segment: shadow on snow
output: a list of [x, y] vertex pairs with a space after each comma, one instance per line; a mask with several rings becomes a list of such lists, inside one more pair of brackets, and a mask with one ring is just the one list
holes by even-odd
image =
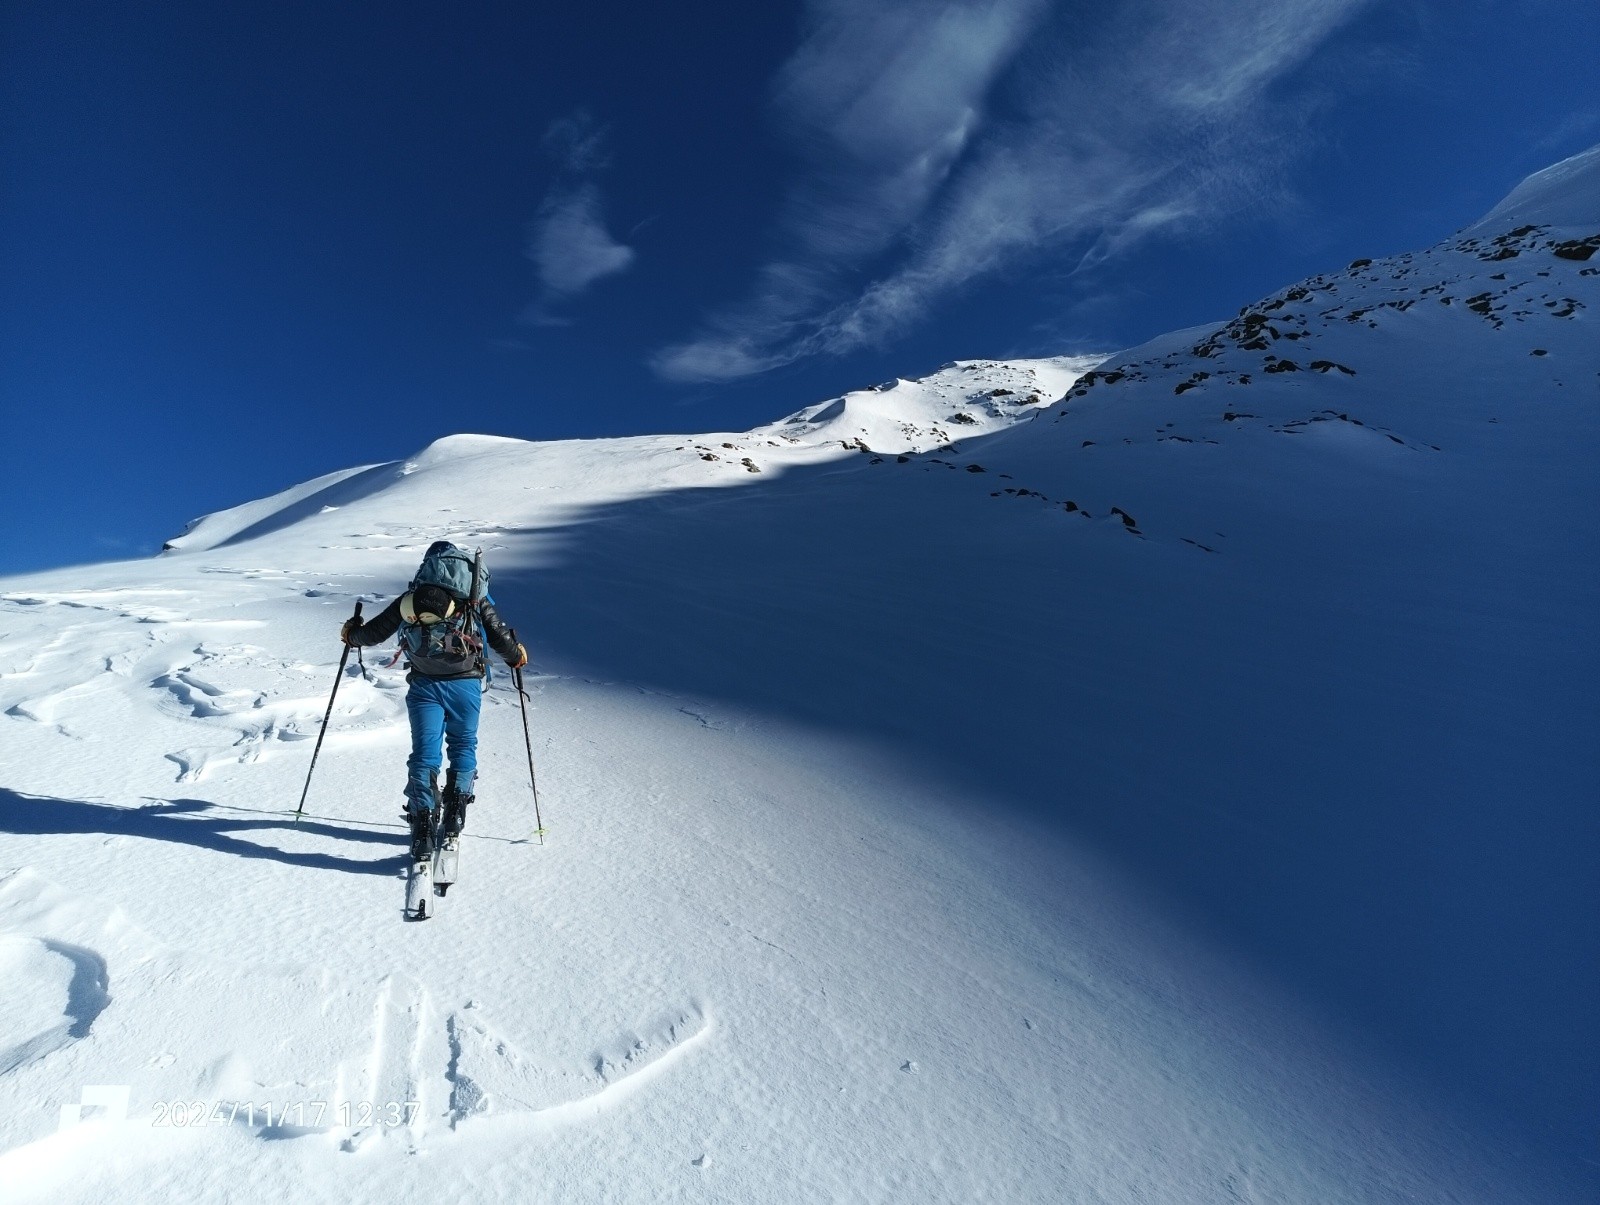
[[[1492, 490], [1459, 511], [1416, 512], [1416, 543], [1398, 559], [1389, 543], [1414, 495], [1335, 483], [1330, 496], [1353, 510], [1289, 535], [1304, 553], [1263, 569], [1261, 548], [1211, 557], [1154, 527], [1141, 539], [1104, 514], [1090, 520], [1024, 499], [990, 497], [997, 476], [861, 457], [722, 488], [656, 494], [586, 513], [557, 564], [518, 568], [515, 535], [494, 566], [502, 613], [533, 633], [545, 664], [736, 706], [882, 742], [1030, 831], [1050, 830], [1099, 850], [1185, 917], [1381, 1047], [1501, 1122], [1518, 1119], [1570, 1151], [1594, 1113], [1600, 1058], [1592, 1028], [1600, 977], [1588, 948], [1600, 909], [1593, 869], [1600, 847], [1593, 807], [1592, 639], [1538, 618], [1574, 604], [1523, 585], [1530, 568]], [[1498, 610], [1508, 638], [1486, 640], [1465, 598]], [[960, 459], [983, 461], [983, 440], [969, 440]]]
[[[231, 856], [266, 859], [307, 869], [389, 876], [404, 868], [403, 836], [327, 824], [303, 818], [297, 824], [291, 816], [258, 819], [238, 816], [239, 809], [228, 809], [197, 799], [159, 801], [143, 806], [130, 807], [30, 795], [0, 787], [0, 831], [21, 835], [102, 834], [181, 843]], [[302, 833], [391, 846], [393, 854], [370, 860], [344, 857], [328, 853], [291, 851], [248, 839], [243, 834], [268, 832], [291, 829]]]

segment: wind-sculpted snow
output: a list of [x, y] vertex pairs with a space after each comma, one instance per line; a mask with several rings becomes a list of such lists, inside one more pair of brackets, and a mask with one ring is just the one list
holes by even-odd
[[[185, 1131], [246, 1135], [258, 1140], [319, 1139], [348, 1154], [385, 1139], [407, 1152], [468, 1140], [471, 1126], [493, 1121], [499, 1134], [528, 1133], [597, 1114], [699, 1041], [708, 1021], [693, 1004], [657, 1015], [641, 1029], [594, 1035], [611, 1054], [574, 1051], [547, 1063], [519, 1052], [472, 1001], [456, 1011], [441, 1007], [434, 991], [412, 974], [396, 973], [370, 983], [327, 972], [292, 971], [233, 959], [179, 954], [110, 913], [24, 870], [0, 882], [0, 962], [9, 992], [8, 1035], [27, 1038], [0, 1049], [0, 1098], [6, 1101], [0, 1169], [10, 1189], [64, 1200], [82, 1174], [70, 1154], [83, 1139], [52, 1110], [33, 1107], [34, 1093], [52, 1094], [50, 1071], [64, 1062], [86, 1065], [69, 1047], [91, 1038], [91, 1026], [111, 1004], [106, 984], [114, 975], [119, 1007], [94, 1040], [151, 1057], [119, 1068], [132, 1107], [128, 1116], [101, 1118], [98, 1142], [133, 1176], [146, 1174], [143, 1165], [182, 1156]], [[92, 949], [33, 934], [64, 931], [95, 944]], [[224, 1177], [210, 1180], [218, 1197], [237, 1191]]]
[[[11, 1200], [473, 1200], [1572, 1201], [1585, 1199], [1594, 1097], [1595, 728], [1596, 452], [1600, 450], [1600, 197], [1568, 170], [1518, 200], [1588, 224], [1482, 223], [1423, 252], [1362, 262], [1294, 284], [1222, 321], [1106, 358], [956, 362], [926, 377], [848, 393], [749, 432], [547, 443], [455, 435], [398, 464], [349, 471], [199, 521], [161, 558], [0, 581], [0, 979], [0, 1178]], [[527, 710], [547, 836], [537, 843], [519, 701], [501, 672], [484, 698], [480, 785], [449, 906], [423, 925], [401, 924], [406, 683], [383, 649], [346, 665], [303, 818], [292, 817], [334, 681], [341, 621], [392, 599], [437, 538], [484, 548], [500, 609], [534, 652]]]

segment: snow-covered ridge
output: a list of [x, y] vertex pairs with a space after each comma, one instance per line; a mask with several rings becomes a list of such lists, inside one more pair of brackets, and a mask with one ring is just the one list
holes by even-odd
[[199, 517], [189, 522], [183, 532], [163, 543], [163, 552], [211, 548], [225, 543], [248, 538], [354, 499], [381, 488], [395, 477], [390, 463], [339, 470], [291, 487], [272, 495]]
[[1028, 421], [1045, 408], [1060, 400], [1075, 381], [1106, 358], [1101, 355], [1008, 361], [957, 361], [926, 377], [913, 380], [899, 379], [808, 407], [770, 426], [756, 428], [752, 434], [776, 436], [792, 443], [813, 444], [835, 440], [859, 450], [900, 453], [924, 451]]
[[[1600, 152], [1599, 146], [1532, 175], [1480, 221], [1430, 250], [1356, 262], [1343, 271], [1319, 274], [1250, 305], [1224, 326], [1168, 334], [1118, 356], [1081, 356], [1009, 361], [956, 361], [923, 378], [896, 380], [824, 401], [751, 431], [538, 444], [492, 436], [458, 435], [440, 440], [403, 463], [344, 470], [194, 521], [163, 547], [170, 551], [197, 551], [238, 542], [349, 504], [421, 470], [447, 469], [481, 457], [507, 471], [531, 455], [543, 489], [584, 503], [695, 484], [740, 485], [742, 473], [780, 472], [857, 452], [914, 456], [954, 448], [1039, 417], [1066, 402], [1079, 409], [1094, 386], [1170, 377], [1173, 394], [1216, 399], [1222, 387], [1247, 387], [1291, 373], [1352, 375], [1360, 369], [1339, 359], [1354, 325], [1373, 331], [1418, 306], [1463, 307], [1498, 326], [1572, 317], [1589, 304], [1576, 286], [1600, 273], [1587, 262], [1600, 244]], [[1291, 432], [1313, 422], [1342, 421], [1338, 404], [1281, 415]], [[1260, 390], [1228, 392], [1224, 413], [1239, 413]], [[1566, 261], [1556, 266], [1526, 270], [1540, 256]], [[561, 464], [582, 464], [581, 477], [567, 478]], [[1179, 441], [1196, 438], [1175, 429], [1162, 438]], [[575, 453], [552, 458], [547, 452], [559, 446]]]
[[832, 399], [746, 432], [542, 442], [461, 433], [437, 440], [405, 461], [340, 471], [190, 522], [185, 531], [163, 544], [166, 552], [198, 552], [250, 539], [341, 509], [380, 491], [398, 490], [408, 498], [436, 486], [441, 495], [458, 489], [457, 476], [476, 472], [530, 474], [542, 492], [554, 492], [584, 505], [661, 489], [748, 483], [749, 474], [778, 471], [869, 451], [894, 454], [924, 452], [1032, 420], [1062, 398], [1076, 380], [1105, 357], [1077, 356], [1010, 361], [957, 361], [920, 380], [901, 379]]
[[[1329, 356], [1375, 345], [1350, 327], [1416, 336], [1416, 323], [1431, 307], [1459, 307], [1480, 317], [1497, 331], [1507, 326], [1562, 335], [1545, 320], [1571, 320], [1592, 305], [1600, 265], [1587, 264], [1600, 248], [1600, 150], [1600, 146], [1531, 177], [1483, 220], [1430, 249], [1380, 259], [1358, 258], [1342, 272], [1317, 274], [1239, 310], [1237, 316], [1217, 329], [1194, 328], [1106, 360], [1101, 370], [1088, 372], [1069, 393], [1068, 403], [1087, 397], [1093, 387], [1166, 375], [1175, 395], [1201, 389], [1213, 396], [1222, 386], [1247, 386], [1275, 375], [1302, 372], [1354, 376], [1356, 369]], [[1530, 346], [1528, 355], [1547, 356], [1550, 349]], [[1401, 316], [1420, 306], [1405, 328]], [[1547, 220], [1537, 225], [1524, 219], [1543, 216]], [[1242, 403], [1247, 394], [1228, 394]]]
[[1463, 231], [1467, 235], [1496, 235], [1524, 225], [1561, 227], [1582, 226], [1594, 227], [1597, 219], [1596, 198], [1600, 196], [1600, 146], [1596, 146], [1533, 174], [1522, 182], [1484, 217]]

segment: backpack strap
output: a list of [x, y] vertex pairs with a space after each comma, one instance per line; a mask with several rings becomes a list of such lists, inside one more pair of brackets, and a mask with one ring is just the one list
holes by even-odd
[[486, 632], [480, 614], [481, 603], [486, 600], [487, 591], [483, 582], [482, 565], [482, 548], [475, 549], [472, 565], [472, 577], [470, 594], [466, 605], [467, 623], [475, 627], [482, 652], [484, 672], [482, 691], [487, 692], [492, 681], [493, 673]]

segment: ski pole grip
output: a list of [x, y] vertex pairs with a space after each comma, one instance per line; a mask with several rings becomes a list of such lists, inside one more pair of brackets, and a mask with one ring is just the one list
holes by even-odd
[[354, 612], [354, 618], [360, 621], [362, 613], [362, 601], [358, 599], [355, 603]]

